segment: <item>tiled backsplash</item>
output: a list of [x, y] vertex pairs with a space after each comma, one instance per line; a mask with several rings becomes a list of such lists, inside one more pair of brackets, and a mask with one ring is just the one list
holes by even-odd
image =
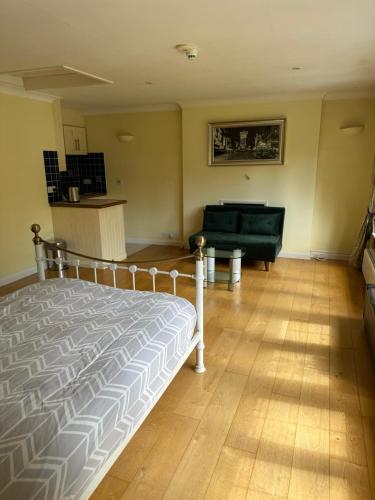
[[87, 155], [67, 155], [66, 158], [67, 171], [60, 172], [58, 166], [58, 156], [56, 151], [43, 151], [47, 187], [55, 186], [54, 193], [48, 193], [49, 202], [60, 201], [68, 196], [68, 188], [71, 186], [79, 186], [81, 194], [100, 193], [106, 193], [106, 184], [104, 158], [104, 153], [90, 153]]
[[60, 176], [58, 164], [58, 157], [56, 151], [43, 151], [47, 188], [55, 187], [54, 191], [48, 194], [48, 198], [49, 202], [59, 201], [62, 199], [60, 187]]

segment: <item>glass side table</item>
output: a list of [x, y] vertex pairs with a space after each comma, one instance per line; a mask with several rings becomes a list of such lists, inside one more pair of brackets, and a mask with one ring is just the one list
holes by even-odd
[[[228, 290], [233, 291], [234, 285], [241, 281], [241, 259], [246, 254], [246, 250], [242, 249], [226, 250], [217, 249], [214, 247], [207, 247], [203, 248], [204, 256], [205, 287], [209, 283], [228, 283]], [[216, 271], [215, 260], [217, 258], [228, 259], [229, 263], [229, 267], [228, 271]]]

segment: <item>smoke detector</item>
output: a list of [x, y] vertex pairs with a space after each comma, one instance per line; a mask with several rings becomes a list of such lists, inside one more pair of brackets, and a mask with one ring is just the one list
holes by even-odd
[[197, 46], [189, 44], [177, 44], [175, 48], [181, 53], [186, 55], [187, 59], [191, 61], [195, 60], [198, 56], [198, 54], [199, 50]]

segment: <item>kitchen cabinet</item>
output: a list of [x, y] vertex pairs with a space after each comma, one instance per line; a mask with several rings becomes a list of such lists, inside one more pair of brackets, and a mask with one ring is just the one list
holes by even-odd
[[68, 155], [87, 155], [87, 149], [86, 128], [82, 127], [67, 125], [63, 125], [64, 133], [65, 153]]
[[53, 226], [55, 237], [64, 239], [68, 244], [70, 250], [100, 258], [111, 260], [122, 260], [126, 258], [124, 207], [126, 200], [96, 199], [87, 198], [82, 200], [78, 203], [60, 202], [51, 203], [51, 207]]

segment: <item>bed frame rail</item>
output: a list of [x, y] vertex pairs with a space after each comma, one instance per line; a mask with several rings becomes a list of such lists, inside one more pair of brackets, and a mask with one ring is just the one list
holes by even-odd
[[[98, 283], [97, 269], [108, 269], [112, 271], [112, 281], [113, 287], [117, 287], [116, 271], [120, 269], [128, 271], [131, 275], [132, 281], [132, 288], [136, 291], [136, 272], [147, 273], [151, 276], [153, 292], [156, 292], [156, 275], [162, 275], [169, 276], [172, 281], [173, 294], [176, 295], [177, 286], [176, 282], [179, 277], [193, 279], [195, 282], [196, 291], [195, 298], [195, 305], [197, 316], [197, 320], [196, 331], [192, 340], [192, 343], [196, 350], [196, 362], [195, 371], [200, 373], [205, 372], [204, 359], [204, 263], [203, 248], [206, 242], [204, 236], [198, 236], [196, 239], [197, 250], [191, 255], [175, 258], [158, 259], [138, 261], [126, 261], [126, 262], [103, 259], [85, 255], [68, 249], [62, 249], [44, 240], [40, 235], [41, 228], [39, 224], [33, 224], [30, 229], [34, 234], [33, 241], [35, 249], [35, 257], [39, 282], [46, 279], [45, 266], [46, 262], [56, 262], [58, 269], [58, 274], [60, 278], [64, 278], [64, 264], [67, 264], [75, 268], [76, 279], [80, 279], [80, 267], [90, 267], [93, 271], [94, 282]], [[165, 271], [157, 269], [157, 267], [137, 267], [140, 265], [152, 263], [172, 262], [185, 260], [195, 258], [195, 274], [191, 274], [181, 273], [174, 269], [170, 271]], [[53, 259], [45, 257], [44, 252], [44, 247], [60, 251], [79, 258], [67, 259], [59, 258]]]
[[[165, 271], [157, 269], [156, 267], [146, 268], [139, 267], [134, 264], [129, 266], [113, 263], [107, 264], [97, 261], [82, 261], [78, 259], [71, 260], [69, 259], [55, 258], [56, 259], [42, 257], [41, 261], [44, 262], [52, 262], [57, 265], [59, 277], [64, 278], [64, 264], [75, 268], [76, 279], [80, 279], [80, 267], [90, 267], [93, 271], [93, 278], [95, 283], [98, 283], [98, 277], [97, 270], [104, 270], [109, 269], [112, 273], [112, 286], [117, 289], [116, 271], [121, 269], [130, 272], [132, 279], [132, 289], [136, 291], [136, 274], [137, 272], [149, 274], [151, 276], [153, 292], [156, 292], [156, 275], [163, 275], [168, 276], [172, 279], [173, 295], [176, 295], [177, 288], [176, 283], [177, 278], [180, 277], [194, 279], [194, 274], [189, 274], [181, 273], [177, 270]], [[186, 258], [190, 258], [193, 256], [189, 256]]]

